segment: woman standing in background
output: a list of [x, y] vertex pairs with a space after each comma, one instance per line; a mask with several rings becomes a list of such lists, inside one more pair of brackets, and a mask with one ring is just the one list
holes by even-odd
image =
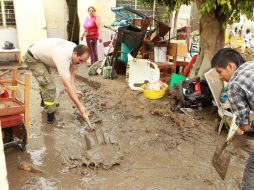
[[99, 42], [103, 42], [102, 41], [100, 37], [100, 18], [94, 13], [96, 13], [96, 9], [92, 6], [91, 5], [88, 9], [89, 16], [87, 17], [83, 26], [84, 26], [84, 32], [82, 35], [81, 39], [82, 41], [84, 37], [86, 38], [87, 46], [89, 47], [90, 51], [91, 60], [91, 64], [96, 63], [94, 62], [98, 61], [97, 45], [97, 41], [99, 38]]

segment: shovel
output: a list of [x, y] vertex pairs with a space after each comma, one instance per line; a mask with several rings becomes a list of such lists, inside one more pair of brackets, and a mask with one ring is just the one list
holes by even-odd
[[226, 141], [221, 145], [217, 146], [212, 160], [212, 164], [222, 179], [224, 180], [226, 176], [228, 167], [230, 162], [231, 156], [232, 156], [230, 152], [227, 148], [231, 143], [234, 139], [236, 135], [237, 131], [239, 131], [238, 126], [235, 124], [236, 116], [232, 114], [232, 119], [231, 121], [226, 119], [227, 118], [223, 118], [223, 121], [230, 127]]
[[224, 180], [226, 176], [228, 167], [230, 162], [231, 156], [232, 156], [230, 152], [227, 148], [231, 143], [233, 139], [232, 137], [229, 141], [225, 141], [222, 145], [217, 146], [215, 152], [213, 156], [212, 163], [212, 164], [222, 179]]
[[86, 143], [87, 147], [88, 150], [97, 145], [107, 144], [106, 143], [106, 142], [104, 134], [100, 127], [92, 125], [91, 121], [90, 120], [88, 115], [87, 114], [83, 114], [83, 117], [85, 121], [86, 121], [88, 125], [88, 129], [84, 136], [85, 138]]
[[[226, 176], [227, 171], [230, 161], [232, 155], [228, 149], [226, 148], [230, 145], [237, 135], [242, 135], [243, 133], [244, 132], [240, 129], [238, 127], [235, 123], [236, 116], [234, 114], [231, 123], [230, 122], [230, 121], [225, 120], [228, 126], [230, 126], [230, 127], [227, 139], [226, 140], [222, 145], [216, 147], [215, 153], [214, 153], [212, 161], [212, 164], [222, 179], [224, 180]], [[254, 117], [253, 113], [251, 113], [250, 116], [250, 120], [252, 121]]]

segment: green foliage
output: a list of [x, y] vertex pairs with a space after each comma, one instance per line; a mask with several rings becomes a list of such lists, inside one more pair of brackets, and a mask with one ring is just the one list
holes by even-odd
[[[169, 12], [179, 9], [181, 5], [188, 5], [192, 2], [196, 2], [198, 6], [199, 12], [201, 15], [207, 13], [215, 13], [217, 19], [223, 24], [230, 23], [237, 21], [239, 21], [240, 17], [240, 14], [245, 14], [248, 19], [252, 19], [254, 18], [253, 13], [254, 0], [157, 0], [157, 2], [168, 7]], [[141, 1], [152, 5], [154, 1], [155, 0], [141, 0]]]

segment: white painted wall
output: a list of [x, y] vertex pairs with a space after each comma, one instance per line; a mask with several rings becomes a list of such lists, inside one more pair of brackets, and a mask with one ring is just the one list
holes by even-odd
[[[23, 55], [31, 44], [40, 39], [48, 37], [54, 37], [66, 39], [67, 37], [67, 33], [66, 29], [68, 20], [68, 8], [65, 0], [35, 0], [37, 1], [29, 0], [14, 0], [17, 27], [4, 27], [0, 28], [0, 48], [3, 47], [5, 41], [11, 41], [14, 45], [16, 47], [21, 49]], [[35, 7], [32, 10], [31, 7]], [[19, 44], [19, 43], [21, 43], [21, 48]]]
[[[0, 28], [0, 47], [4, 45], [4, 41], [8, 40], [14, 43], [15, 47], [20, 48], [22, 55], [24, 54], [30, 45], [40, 39], [48, 37], [54, 37], [66, 39], [67, 35], [66, 29], [68, 20], [68, 8], [65, 0], [35, 0], [14, 0], [17, 28]], [[80, 32], [82, 35], [83, 31], [83, 24], [85, 19], [88, 14], [86, 9], [90, 6], [94, 6], [97, 11], [97, 15], [101, 17], [102, 25], [110, 25], [115, 19], [115, 14], [111, 11], [111, 7], [116, 7], [116, 0], [107, 0], [107, 4], [104, 0], [78, 0], [78, 13], [80, 20], [80, 26], [81, 24]], [[111, 31], [102, 27], [101, 34], [104, 42], [110, 40]], [[101, 60], [104, 56], [103, 46], [102, 43], [98, 43], [98, 49], [99, 57]], [[84, 41], [80, 43], [85, 43]]]
[[191, 7], [190, 5], [186, 6], [188, 5], [182, 5], [180, 8], [178, 16], [177, 27], [178, 28], [180, 28], [186, 26], [190, 26], [190, 19], [191, 11]]
[[[0, 130], [0, 189], [3, 190], [8, 190], [9, 188], [8, 182], [7, 179], [7, 175], [6, 164], [4, 150], [2, 138], [2, 131]], [[0, 127], [1, 129], [1, 121], [0, 123]]]
[[4, 45], [4, 42], [7, 41], [9, 41], [13, 43], [15, 47], [19, 48], [17, 35], [17, 31], [15, 27], [11, 27], [7, 28], [3, 27], [4, 28], [0, 28], [0, 47], [1, 49]]
[[47, 37], [51, 37], [67, 39], [67, 33], [66, 29], [68, 20], [68, 8], [65, 0], [53, 0], [55, 1], [49, 0], [44, 0], [45, 12], [46, 19], [47, 33]]
[[[116, 5], [116, 0], [78, 0], [78, 12], [80, 23], [80, 36], [82, 35], [84, 28], [83, 30], [83, 25], [86, 17], [88, 16], [88, 10], [87, 10], [89, 6], [94, 6], [96, 10], [96, 14], [101, 18], [101, 25], [111, 25], [115, 19], [115, 14], [111, 11], [111, 7], [115, 7]], [[113, 32], [103, 27], [101, 29], [101, 33], [103, 42], [109, 41], [112, 33]], [[103, 43], [98, 43], [98, 54], [99, 60], [103, 59], [104, 55], [104, 48], [102, 44]], [[83, 44], [86, 44], [85, 40], [79, 43]]]
[[19, 47], [21, 51], [21, 55], [24, 55], [27, 50], [31, 44], [32, 44], [39, 40], [47, 37], [46, 26], [45, 14], [44, 9], [44, 4], [43, 0], [14, 0], [15, 12], [16, 19], [16, 23], [18, 35]]

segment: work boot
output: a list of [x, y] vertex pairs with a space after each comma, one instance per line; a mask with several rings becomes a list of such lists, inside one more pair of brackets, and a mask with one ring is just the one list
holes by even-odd
[[47, 113], [47, 122], [48, 124], [52, 124], [54, 122], [55, 118], [54, 112], [50, 113]]

